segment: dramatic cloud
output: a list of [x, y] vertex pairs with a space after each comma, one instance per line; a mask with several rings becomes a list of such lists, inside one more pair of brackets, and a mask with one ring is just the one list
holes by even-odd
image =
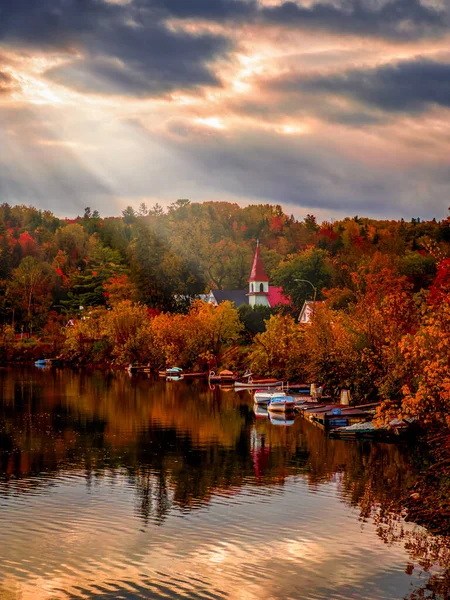
[[177, 198], [281, 203], [298, 216], [312, 211], [325, 218], [349, 213], [399, 217], [445, 217], [450, 189], [450, 3], [444, 0], [150, 0], [0, 0], [0, 201], [33, 203], [61, 214], [78, 214], [88, 205], [104, 214], [117, 214], [124, 206], [141, 202], [168, 204]]
[[360, 69], [352, 70], [342, 75], [324, 77], [302, 82], [285, 82], [284, 89], [291, 89], [297, 86], [305, 92], [324, 92], [357, 100], [365, 104], [374, 106], [385, 111], [398, 111], [407, 112], [424, 111], [430, 103], [450, 107], [450, 63], [442, 63], [421, 59], [411, 61], [384, 65], [377, 69]]
[[208, 65], [213, 60], [227, 53], [231, 43], [222, 36], [207, 34], [191, 34], [181, 31], [173, 31], [160, 19], [161, 15], [150, 2], [134, 2], [119, 4], [98, 0], [43, 0], [38, 2], [23, 0], [5, 0], [0, 6], [0, 41], [34, 49], [51, 50], [68, 54], [70, 61], [49, 71], [48, 76], [58, 82], [82, 91], [136, 95], [163, 93], [183, 86], [192, 87], [199, 85], [219, 85], [218, 79]]
[[[228, 198], [243, 195], [254, 200], [271, 201], [294, 207], [299, 206], [319, 209], [320, 214], [381, 214], [387, 217], [395, 217], [402, 214], [435, 214], [442, 209], [442, 195], [450, 184], [450, 171], [443, 162], [424, 162], [422, 156], [422, 148], [417, 147], [416, 152], [409, 152], [409, 146], [418, 144], [419, 140], [414, 135], [403, 141], [371, 137], [372, 148], [366, 147], [367, 139], [354, 131], [344, 139], [345, 131], [341, 128], [325, 129], [315, 135], [281, 137], [272, 132], [249, 131], [245, 137], [218, 132], [214, 136], [204, 135], [200, 127], [189, 131], [179, 123], [175, 129], [178, 147], [195, 168], [197, 185], [225, 190]], [[450, 137], [446, 148], [450, 150]], [[434, 151], [429, 145], [428, 152]]]
[[303, 6], [293, 2], [289, 2], [265, 8], [262, 13], [267, 21], [290, 27], [301, 27], [307, 29], [317, 29], [336, 32], [338, 34], [348, 33], [359, 36], [376, 36], [387, 39], [410, 40], [441, 35], [446, 31], [448, 25], [446, 12], [442, 9], [438, 9], [432, 6], [427, 6], [419, 0], [399, 0], [377, 1], [351, 0], [340, 4], [321, 2], [307, 6]]

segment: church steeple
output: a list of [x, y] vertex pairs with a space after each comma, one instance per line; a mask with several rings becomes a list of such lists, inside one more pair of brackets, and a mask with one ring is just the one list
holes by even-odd
[[268, 282], [269, 279], [266, 273], [262, 259], [260, 254], [259, 241], [258, 239], [257, 242], [252, 269], [248, 282]]
[[259, 240], [257, 242], [252, 269], [249, 279], [249, 292], [248, 294], [250, 306], [260, 305], [269, 306], [268, 296], [269, 292], [269, 279], [266, 273], [262, 259], [260, 255]]

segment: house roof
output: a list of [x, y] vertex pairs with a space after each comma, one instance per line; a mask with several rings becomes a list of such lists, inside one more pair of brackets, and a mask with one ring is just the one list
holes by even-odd
[[289, 305], [291, 300], [284, 294], [281, 286], [269, 286], [269, 290], [268, 299], [270, 306], [273, 307], [278, 304]]
[[264, 267], [260, 253], [259, 245], [257, 245], [256, 249], [251, 273], [248, 281], [250, 282], [254, 281], [261, 282], [268, 282], [269, 280]]
[[228, 300], [229, 301], [234, 302], [236, 308], [244, 304], [248, 304], [247, 291], [245, 290], [210, 290], [214, 297], [217, 303], [219, 304], [224, 301]]
[[315, 306], [323, 305], [324, 301], [320, 301], [306, 300], [304, 303], [299, 315], [298, 321], [302, 323], [310, 323], [310, 316], [313, 311]]

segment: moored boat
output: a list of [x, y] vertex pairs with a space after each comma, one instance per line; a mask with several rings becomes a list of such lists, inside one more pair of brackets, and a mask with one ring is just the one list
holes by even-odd
[[247, 389], [266, 388], [275, 387], [283, 385], [283, 382], [275, 379], [271, 379], [251, 380], [251, 379], [247, 382], [235, 381], [235, 390], [243, 389]]
[[254, 394], [254, 403], [258, 405], [265, 406], [269, 403], [271, 398], [273, 394], [273, 392], [268, 390], [257, 390]]
[[35, 361], [34, 365], [39, 368], [53, 367], [58, 366], [61, 362], [59, 359], [55, 358], [50, 358], [46, 359], [39, 359]]
[[275, 412], [284, 412], [293, 411], [295, 407], [295, 402], [293, 396], [288, 396], [283, 392], [277, 392], [272, 394], [268, 404], [268, 410]]
[[40, 360], [36, 360], [34, 364], [37, 366], [42, 367], [40, 366], [45, 366], [49, 363], [47, 363], [47, 359], [38, 359]]
[[233, 384], [234, 384], [236, 378], [235, 374], [231, 371], [227, 370], [222, 370], [217, 375], [214, 371], [210, 371], [208, 377], [210, 383]]
[[181, 376], [182, 372], [183, 374], [183, 369], [179, 367], [170, 367], [172, 368], [167, 368], [165, 372], [166, 374], [166, 376], [174, 377]]

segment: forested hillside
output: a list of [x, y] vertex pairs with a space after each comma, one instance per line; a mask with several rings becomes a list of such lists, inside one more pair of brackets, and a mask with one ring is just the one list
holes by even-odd
[[[59, 355], [73, 364], [123, 365], [133, 361], [146, 362], [156, 369], [169, 364], [198, 368], [217, 359], [230, 368], [249, 366], [256, 372], [284, 378], [321, 382], [331, 394], [344, 387], [350, 389], [357, 403], [373, 397], [387, 400], [385, 414], [410, 414], [426, 421], [449, 423], [450, 395], [450, 221], [382, 221], [356, 217], [319, 224], [312, 214], [300, 221], [284, 214], [280, 206], [256, 205], [243, 208], [231, 203], [193, 203], [180, 199], [166, 211], [141, 205], [138, 212], [128, 207], [119, 218], [104, 218], [87, 207], [83, 216], [69, 221], [27, 206], [0, 205], [0, 360], [26, 360], [41, 355]], [[256, 309], [244, 307], [238, 311], [228, 302], [216, 308], [194, 299], [210, 289], [246, 288], [257, 238], [271, 283], [281, 285], [292, 300], [292, 308]], [[313, 288], [317, 288], [317, 300], [312, 325], [297, 324], [298, 312], [305, 300], [313, 298]], [[228, 347], [240, 348], [239, 352], [225, 353]]]
[[436, 264], [450, 254], [450, 220], [425, 222], [379, 221], [356, 217], [320, 224], [309, 214], [301, 222], [284, 214], [280, 206], [255, 205], [242, 208], [235, 204], [214, 202], [199, 204], [180, 199], [165, 212], [157, 205], [150, 209], [142, 204], [138, 213], [129, 207], [117, 218], [103, 218], [94, 210], [86, 208], [84, 215], [73, 220], [59, 219], [49, 212], [23, 206], [0, 205], [0, 321], [33, 331], [45, 326], [50, 311], [75, 316], [81, 307], [111, 305], [124, 298], [139, 301], [154, 309], [174, 311], [186, 311], [189, 299], [210, 289], [246, 289], [256, 240], [260, 240], [264, 263], [273, 283], [281, 284], [298, 309], [312, 293], [309, 284], [293, 281], [302, 278], [311, 281], [318, 289], [318, 297], [331, 296], [335, 306], [344, 306], [354, 299], [357, 287], [354, 274], [369, 267], [373, 259], [388, 261], [399, 276], [406, 276], [416, 292], [429, 287], [436, 272]]

